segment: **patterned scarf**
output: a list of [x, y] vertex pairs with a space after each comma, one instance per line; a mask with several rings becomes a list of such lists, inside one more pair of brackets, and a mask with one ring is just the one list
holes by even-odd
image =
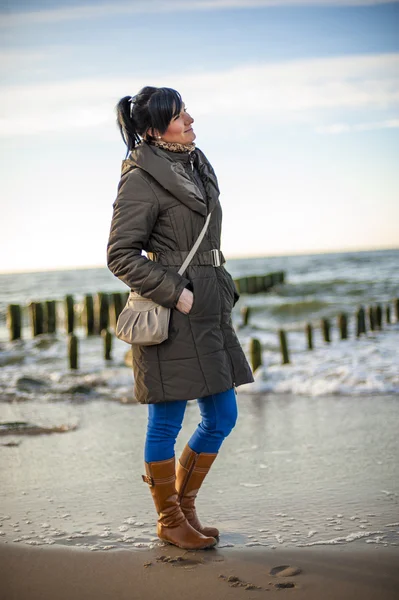
[[150, 143], [162, 149], [171, 151], [172, 152], [180, 152], [178, 153], [187, 152], [185, 153], [192, 152], [196, 146], [194, 142], [189, 144], [182, 144], [175, 142], [168, 142], [155, 140]]

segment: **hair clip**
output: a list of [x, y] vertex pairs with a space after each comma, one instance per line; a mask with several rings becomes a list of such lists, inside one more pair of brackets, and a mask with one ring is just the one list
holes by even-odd
[[134, 98], [132, 95], [129, 100], [130, 106], [130, 118], [132, 118], [133, 109], [134, 103]]

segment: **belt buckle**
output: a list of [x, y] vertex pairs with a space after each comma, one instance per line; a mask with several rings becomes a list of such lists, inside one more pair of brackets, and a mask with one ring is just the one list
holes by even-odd
[[212, 256], [212, 263], [214, 267], [218, 267], [222, 265], [221, 264], [220, 251], [217, 249], [213, 249], [211, 250]]

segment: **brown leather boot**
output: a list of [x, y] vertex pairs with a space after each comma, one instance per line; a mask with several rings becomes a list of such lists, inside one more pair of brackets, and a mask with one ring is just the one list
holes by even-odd
[[182, 510], [191, 526], [199, 532], [206, 536], [217, 538], [220, 535], [218, 529], [213, 527], [203, 527], [198, 518], [195, 507], [195, 500], [198, 492], [217, 455], [218, 454], [204, 453], [197, 454], [187, 445], [186, 445], [177, 464], [176, 475], [176, 486], [179, 496], [180, 505]]
[[154, 462], [149, 463], [145, 462], [146, 475], [142, 475], [143, 481], [149, 484], [154, 503], [159, 517], [157, 525], [157, 534], [160, 539], [184, 549], [202, 549], [214, 546], [218, 542], [212, 537], [203, 535], [193, 528], [188, 522], [180, 507], [176, 487], [175, 457], [167, 460]]

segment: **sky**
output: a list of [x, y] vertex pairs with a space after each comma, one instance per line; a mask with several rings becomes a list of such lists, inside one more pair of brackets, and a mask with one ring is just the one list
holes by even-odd
[[177, 88], [194, 120], [196, 143], [211, 161], [218, 177], [223, 211], [222, 250], [227, 258], [391, 248], [399, 248], [399, 3], [362, 0], [147, 0], [85, 1], [16, 0], [0, 4], [0, 132], [1, 154], [0, 201], [0, 272], [27, 271], [106, 265], [106, 248], [125, 147], [115, 124], [115, 105], [122, 96], [136, 93], [145, 85]]

